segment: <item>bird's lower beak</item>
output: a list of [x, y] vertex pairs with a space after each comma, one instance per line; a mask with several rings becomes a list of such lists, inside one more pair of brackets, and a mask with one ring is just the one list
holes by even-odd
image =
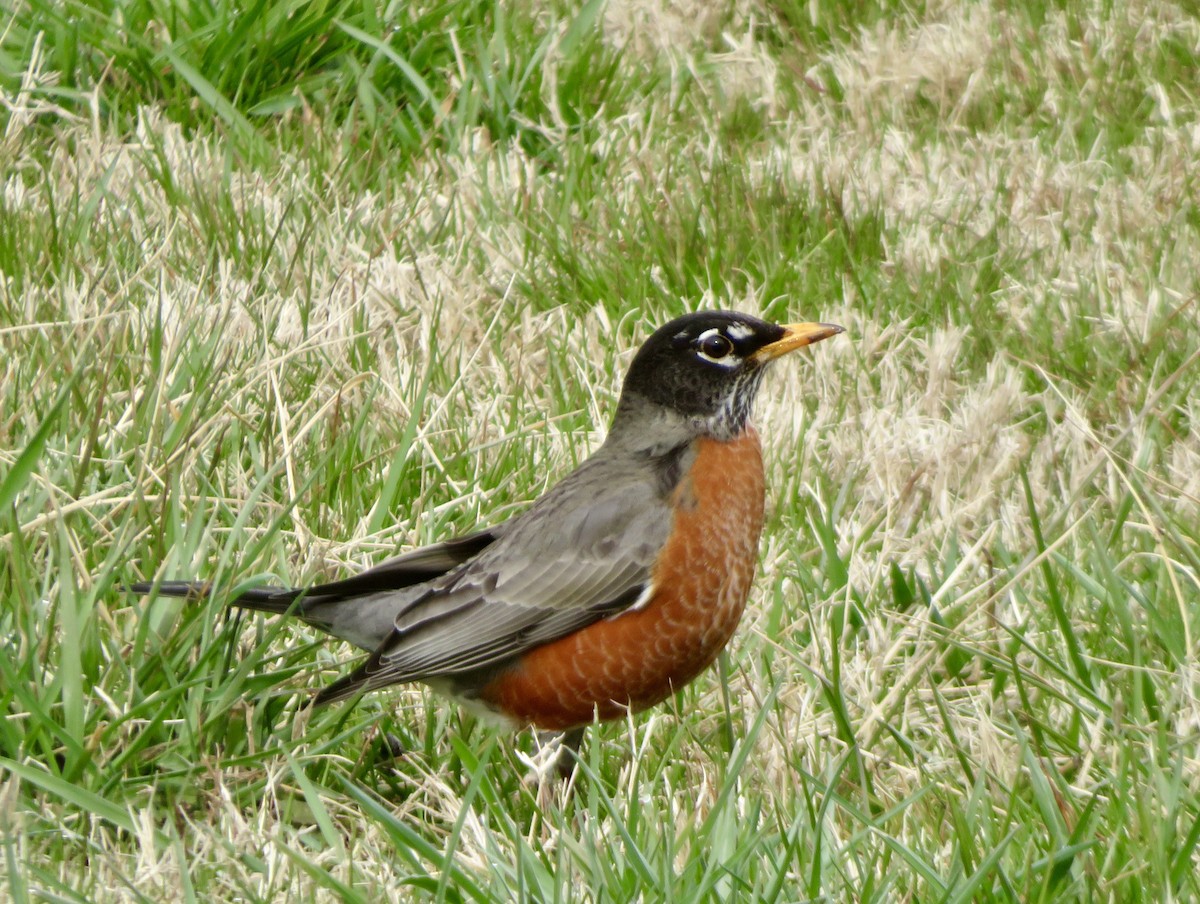
[[761, 348], [750, 357], [759, 363], [766, 363], [802, 347], [812, 344], [845, 331], [843, 327], [835, 324], [821, 323], [796, 323], [782, 326], [785, 332], [781, 338]]

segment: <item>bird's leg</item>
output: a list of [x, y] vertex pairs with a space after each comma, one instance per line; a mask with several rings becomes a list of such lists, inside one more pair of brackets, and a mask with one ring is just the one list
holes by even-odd
[[559, 748], [556, 760], [559, 776], [563, 779], [569, 779], [573, 771], [579, 756], [581, 745], [586, 733], [586, 726], [582, 726], [565, 731], [559, 735]]

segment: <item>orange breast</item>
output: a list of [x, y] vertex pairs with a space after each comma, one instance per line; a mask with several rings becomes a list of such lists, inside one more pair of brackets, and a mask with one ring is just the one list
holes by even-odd
[[756, 432], [751, 428], [731, 442], [700, 440], [693, 466], [673, 493], [674, 524], [671, 537], [653, 573], [654, 594], [644, 605], [530, 651], [518, 664], [481, 689], [479, 699], [516, 720], [552, 731], [590, 723], [594, 718], [611, 719], [654, 705], [678, 690], [711, 664], [732, 635], [740, 619], [753, 578], [763, 517], [764, 481], [760, 445]]

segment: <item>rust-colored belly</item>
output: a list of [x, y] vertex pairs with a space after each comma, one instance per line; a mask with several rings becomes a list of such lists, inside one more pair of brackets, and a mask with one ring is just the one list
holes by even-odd
[[674, 527], [653, 574], [654, 594], [645, 604], [528, 652], [516, 665], [480, 690], [479, 699], [515, 720], [551, 730], [566, 729], [600, 719], [615, 719], [658, 703], [689, 682], [711, 664], [733, 634], [742, 614], [754, 573], [763, 518], [764, 480], [759, 439], [752, 427], [732, 442], [701, 439], [693, 466], [673, 493]]

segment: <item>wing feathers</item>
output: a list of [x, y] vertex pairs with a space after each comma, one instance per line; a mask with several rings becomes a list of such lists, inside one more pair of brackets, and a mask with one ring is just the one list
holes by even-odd
[[399, 611], [391, 636], [352, 674], [330, 686], [317, 698], [322, 704], [389, 684], [500, 669], [529, 649], [548, 643], [628, 608], [642, 597], [651, 581], [655, 558], [670, 530], [673, 515], [653, 472], [639, 465], [618, 471], [611, 461], [599, 468], [581, 467], [524, 514], [506, 523], [506, 533], [461, 567], [428, 584], [428, 590]]
[[406, 588], [432, 580], [472, 559], [496, 540], [499, 535], [498, 528], [478, 532], [448, 541], [421, 548], [383, 562], [355, 576], [342, 580], [309, 588], [306, 593], [307, 598], [320, 598], [322, 602], [327, 602]]

